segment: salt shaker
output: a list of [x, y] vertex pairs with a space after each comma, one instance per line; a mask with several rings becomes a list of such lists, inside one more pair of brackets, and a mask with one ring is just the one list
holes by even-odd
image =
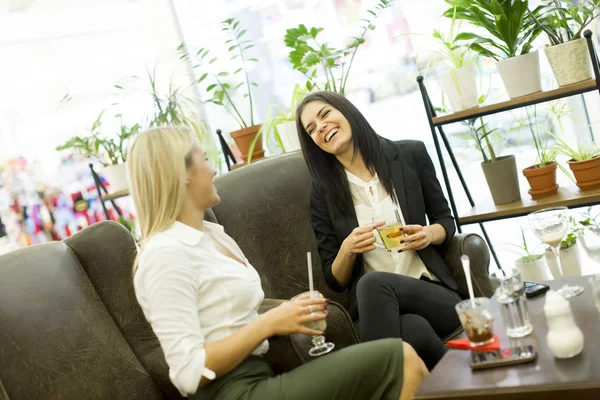
[[553, 290], [549, 290], [546, 294], [544, 309], [548, 325], [547, 344], [554, 355], [558, 358], [570, 358], [576, 356], [583, 350], [584, 342], [583, 334], [575, 322], [569, 302], [559, 294]]

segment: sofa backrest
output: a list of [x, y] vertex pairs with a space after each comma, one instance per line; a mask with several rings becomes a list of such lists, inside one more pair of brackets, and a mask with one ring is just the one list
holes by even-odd
[[[127, 244], [128, 231], [118, 224], [106, 222], [95, 225], [75, 235], [66, 242], [54, 242], [33, 246], [0, 256], [0, 379], [10, 400], [49, 399], [160, 399], [164, 397], [159, 386], [137, 356], [132, 347], [141, 353], [139, 343], [152, 342], [149, 327], [136, 303], [131, 301], [131, 265], [124, 265], [131, 260], [131, 249]], [[127, 269], [122, 276], [117, 271]]]
[[137, 252], [137, 246], [129, 231], [119, 224], [111, 221], [95, 224], [65, 240], [65, 242], [76, 256], [98, 295], [125, 339], [145, 369], [149, 372], [164, 395], [171, 399], [183, 399], [170, 380], [168, 374], [168, 369], [161, 346], [138, 303], [134, 293], [132, 268]]
[[246, 256], [260, 274], [266, 298], [288, 299], [303, 291], [308, 290], [307, 251], [312, 252], [313, 271], [315, 288], [331, 299], [346, 305], [346, 295], [332, 292], [326, 285], [322, 271], [315, 238], [310, 221], [309, 203], [311, 180], [308, 169], [300, 152], [293, 152], [257, 162], [218, 177], [215, 182], [222, 202], [212, 209], [218, 222], [224, 226], [226, 232], [239, 244]]

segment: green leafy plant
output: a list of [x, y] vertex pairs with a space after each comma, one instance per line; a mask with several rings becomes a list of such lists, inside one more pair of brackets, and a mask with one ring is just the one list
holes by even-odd
[[572, 1], [554, 0], [545, 0], [540, 15], [537, 17], [531, 13], [531, 17], [539, 28], [543, 29], [552, 45], [557, 45], [581, 38], [583, 31], [594, 19], [600, 15], [600, 0], [585, 0], [576, 2]]
[[557, 143], [555, 144], [555, 148], [558, 153], [568, 156], [570, 160], [577, 161], [583, 161], [590, 160], [600, 155], [600, 149], [594, 144], [586, 146], [580, 146], [578, 143], [577, 148], [572, 147], [561, 138], [557, 135], [550, 131], [546, 131], [548, 135], [556, 139]]
[[583, 229], [583, 227], [580, 221], [576, 221], [571, 215], [569, 218], [569, 229], [566, 236], [561, 242], [561, 250], [565, 250], [572, 247], [576, 244], [579, 237]]
[[538, 121], [538, 115], [537, 108], [535, 105], [526, 107], [525, 109], [527, 117], [527, 128], [531, 136], [536, 152], [536, 158], [534, 163], [534, 167], [539, 168], [545, 167], [550, 164], [556, 161], [556, 157], [558, 153], [557, 149], [551, 145], [550, 139], [553, 136], [548, 134], [550, 131], [544, 128], [540, 129], [539, 125], [544, 122]]
[[[232, 74], [228, 71], [212, 72], [210, 65], [217, 61], [217, 57], [211, 56], [209, 49], [203, 47], [192, 51], [188, 50], [185, 43], [181, 43], [177, 49], [180, 55], [180, 59], [192, 59], [194, 69], [199, 69], [201, 74], [196, 83], [202, 83], [208, 78], [209, 82], [206, 90], [212, 97], [205, 101], [225, 108], [234, 119], [241, 129], [255, 125], [252, 87], [257, 87], [256, 83], [250, 80], [248, 73], [248, 65], [259, 60], [249, 57], [246, 52], [254, 46], [251, 40], [245, 38], [247, 30], [242, 28], [239, 21], [232, 17], [221, 22], [222, 30], [229, 34], [229, 39], [224, 43], [228, 46], [228, 51], [230, 55], [230, 60], [236, 60], [240, 63]], [[240, 106], [234, 99], [235, 91], [242, 91], [242, 96], [248, 104], [249, 114], [244, 116]], [[230, 83], [226, 80], [233, 79], [241, 75], [243, 76], [240, 82]], [[195, 53], [192, 58], [191, 53]]]
[[598, 229], [600, 229], [600, 223], [598, 220], [599, 215], [600, 217], [600, 213], [598, 213], [592, 214], [592, 206], [589, 206], [585, 212], [581, 213], [581, 216], [584, 217], [583, 219], [578, 221], [579, 225], [583, 228], [588, 227], [592, 227]]
[[[58, 151], [70, 150], [87, 158], [95, 159], [105, 166], [121, 164], [126, 161], [127, 152], [131, 141], [141, 132], [141, 127], [138, 123], [131, 127], [126, 126], [121, 122], [120, 130], [116, 133], [116, 137], [112, 138], [107, 138], [102, 136], [99, 130], [101, 126], [101, 120], [105, 111], [102, 111], [92, 125], [91, 130], [91, 135], [87, 136], [76, 136], [71, 138], [55, 149]], [[115, 116], [120, 118], [120, 115]]]
[[[419, 34], [411, 33], [399, 35], [399, 37], [406, 36], [418, 36], [433, 40], [436, 44], [436, 48], [428, 58], [425, 69], [427, 70], [431, 65], [436, 66], [440, 65], [447, 68], [457, 69], [471, 65], [477, 62], [478, 57], [478, 53], [472, 50], [469, 46], [470, 42], [458, 38], [462, 29], [462, 22], [456, 18], [456, 7], [454, 7], [449, 30], [445, 33], [435, 28], [431, 36]], [[431, 62], [434, 58], [438, 61]]]
[[475, 148], [480, 152], [484, 163], [496, 162], [496, 154], [491, 139], [491, 135], [495, 134], [497, 130], [495, 129], [490, 129], [484, 121], [482, 117], [477, 118], [472, 118], [461, 123], [468, 129], [469, 139], [473, 140]]
[[197, 102], [187, 96], [185, 93], [193, 85], [183, 86], [175, 86], [172, 77], [166, 90], [162, 90], [157, 83], [156, 74], [156, 67], [151, 71], [147, 71], [147, 84], [140, 88], [132, 85], [132, 82], [138, 81], [138, 76], [132, 76], [121, 82], [114, 85], [114, 87], [124, 92], [131, 89], [146, 93], [151, 97], [153, 109], [144, 119], [143, 126], [147, 128], [180, 125], [186, 126], [192, 130], [207, 154], [212, 165], [219, 170], [221, 165], [220, 151], [217, 147], [212, 139], [211, 133], [205, 121], [200, 118], [197, 114]]
[[138, 240], [134, 222], [131, 219], [127, 219], [122, 216], [120, 216], [118, 222], [126, 228], [131, 234], [136, 241]]
[[278, 106], [274, 104], [268, 107], [265, 121], [253, 140], [249, 148], [248, 157], [248, 164], [250, 164], [252, 159], [252, 154], [257, 141], [263, 133], [263, 140], [268, 144], [271, 137], [281, 151], [285, 152], [286, 150], [277, 127], [288, 122], [296, 122], [296, 109], [305, 96], [309, 93], [309, 91], [300, 87], [300, 85], [296, 84], [292, 93], [291, 105], [289, 111], [285, 111]]
[[519, 259], [524, 263], [528, 263], [533, 262], [543, 257], [544, 253], [534, 253], [540, 244], [531, 250], [526, 238], [523, 230], [520, 226], [521, 236], [521, 244], [519, 245], [508, 243], [504, 244], [508, 246], [508, 250], [520, 256]]
[[341, 94], [345, 93], [347, 82], [353, 62], [359, 47], [364, 43], [367, 32], [375, 29], [374, 21], [382, 11], [390, 6], [393, 0], [379, 0], [375, 7], [366, 12], [370, 15], [362, 20], [361, 33], [343, 48], [339, 49], [330, 46], [326, 43], [321, 43], [317, 35], [325, 29], [316, 27], [308, 28], [302, 23], [296, 28], [287, 29], [284, 41], [285, 45], [290, 48], [289, 59], [294, 69], [302, 73], [307, 79], [306, 86], [307, 90], [330, 90]]
[[419, 75], [426, 75], [431, 66], [435, 68], [440, 66], [450, 71], [453, 82], [459, 94], [461, 90], [455, 70], [461, 68], [477, 63], [478, 57], [478, 53], [474, 51], [469, 47], [469, 43], [462, 40], [458, 40], [457, 38], [461, 30], [461, 21], [456, 20], [456, 8], [454, 8], [454, 13], [451, 19], [450, 28], [446, 34], [441, 31], [436, 29], [431, 36], [419, 34], [411, 33], [399, 35], [399, 37], [408, 35], [413, 36], [418, 36], [433, 40], [436, 44], [436, 48], [428, 57], [424, 71], [419, 71]]
[[528, 1], [512, 0], [445, 0], [452, 8], [448, 9], [443, 15], [452, 19], [453, 15], [458, 19], [465, 20], [477, 27], [484, 28], [490, 36], [482, 36], [476, 33], [464, 32], [457, 36], [458, 40], [471, 40], [470, 48], [476, 51], [483, 56], [493, 58], [497, 60], [514, 57], [518, 55], [527, 54], [531, 49], [532, 43], [541, 32], [542, 28], [535, 24], [534, 18], [541, 13], [542, 5], [532, 11], [528, 11]]

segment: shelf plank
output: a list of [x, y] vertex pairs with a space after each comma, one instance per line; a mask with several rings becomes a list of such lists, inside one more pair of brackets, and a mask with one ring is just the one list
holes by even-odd
[[104, 201], [108, 201], [127, 196], [130, 194], [129, 189], [125, 189], [123, 190], [101, 196], [101, 200]]
[[516, 217], [526, 215], [532, 212], [545, 208], [559, 206], [565, 206], [570, 208], [594, 205], [600, 203], [600, 188], [582, 191], [575, 184], [564, 187], [560, 187], [556, 194], [536, 200], [533, 200], [527, 192], [521, 194], [521, 200], [512, 203], [501, 205], [495, 205], [491, 198], [476, 205], [467, 212], [459, 217], [459, 224], [464, 225]]
[[540, 103], [592, 91], [597, 89], [596, 81], [593, 79], [588, 80], [554, 89], [549, 91], [543, 91], [497, 103], [473, 108], [446, 115], [433, 118], [432, 121], [434, 126], [439, 126], [501, 112], [510, 110], [521, 107]]

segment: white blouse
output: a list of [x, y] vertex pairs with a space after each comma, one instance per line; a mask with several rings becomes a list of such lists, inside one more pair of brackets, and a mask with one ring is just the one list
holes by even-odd
[[[400, 205], [395, 204], [392, 198], [387, 192], [376, 174], [371, 181], [365, 182], [353, 174], [346, 170], [346, 172], [359, 226], [372, 224], [373, 218], [382, 214], [392, 213], [395, 208], [399, 209], [402, 225], [406, 224]], [[415, 250], [410, 250], [399, 253], [386, 251], [378, 233], [374, 230], [375, 235], [378, 246], [373, 251], [362, 254], [366, 273], [377, 271], [395, 273], [419, 279], [424, 276], [432, 280], [440, 280], [428, 270]]]
[[[150, 238], [144, 247], [134, 279], [136, 297], [147, 319], [150, 323], [162, 347], [170, 370], [169, 377], [183, 397], [196, 392], [202, 375], [209, 377], [213, 372], [205, 368], [205, 344], [226, 338], [258, 317], [258, 309], [264, 298], [259, 275], [245, 257], [237, 244], [224, 231], [222, 226], [204, 221], [204, 232], [176, 221], [170, 228]], [[228, 249], [239, 262], [227, 257], [217, 250], [215, 242]], [[251, 353], [260, 356], [268, 351], [268, 340], [264, 342]]]

